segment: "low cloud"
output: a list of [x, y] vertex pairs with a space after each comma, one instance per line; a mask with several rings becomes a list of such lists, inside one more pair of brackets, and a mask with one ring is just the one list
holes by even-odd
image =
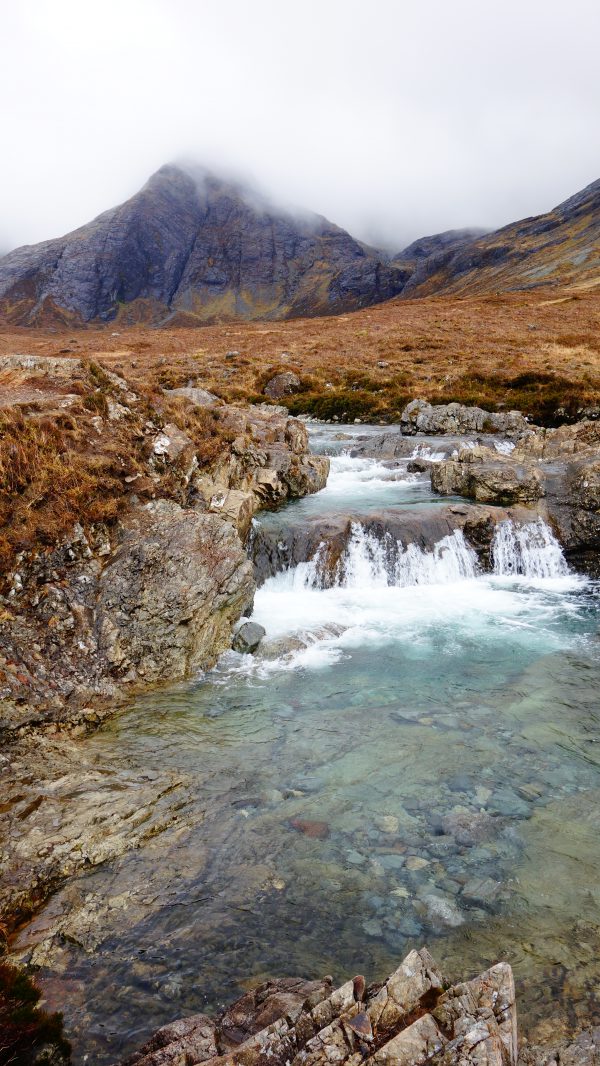
[[195, 0], [31, 0], [3, 11], [0, 80], [4, 109], [4, 157], [0, 175], [0, 249], [48, 238], [72, 229], [135, 192], [160, 164], [183, 159], [245, 176], [273, 200], [322, 213], [366, 241], [397, 250], [420, 235], [463, 226], [497, 227], [517, 218], [544, 211], [599, 176], [600, 80], [596, 46], [600, 36], [600, 7], [592, 0], [572, 0], [567, 12], [556, 0], [507, 0], [499, 7], [472, 0], [433, 0], [417, 6], [394, 0], [306, 0], [301, 4], [267, 0], [225, 0], [220, 4]]

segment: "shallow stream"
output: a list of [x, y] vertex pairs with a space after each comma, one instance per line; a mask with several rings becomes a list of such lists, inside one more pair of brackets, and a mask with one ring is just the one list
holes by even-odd
[[[452, 979], [465, 977], [504, 957], [516, 968], [521, 1029], [539, 1035], [597, 1016], [595, 992], [600, 976], [600, 854], [598, 593], [594, 584], [569, 572], [556, 542], [544, 527], [500, 528], [494, 548], [495, 573], [483, 574], [459, 531], [429, 551], [376, 541], [360, 527], [360, 514], [384, 507], [438, 506], [425, 474], [408, 474], [405, 459], [393, 463], [341, 454], [334, 427], [319, 427], [315, 442], [335, 455], [327, 489], [260, 521], [284, 533], [298, 518], [347, 510], [358, 517], [333, 587], [323, 588], [318, 557], [268, 579], [257, 593], [254, 618], [266, 627], [272, 658], [226, 654], [215, 670], [193, 684], [146, 697], [87, 741], [98, 757], [148, 771], [177, 770], [188, 780], [190, 801], [180, 821], [148, 845], [73, 881], [52, 899], [21, 937], [21, 949], [36, 947], [57, 915], [79, 909], [78, 931], [55, 948], [41, 972], [50, 1002], [60, 1004], [76, 1046], [76, 1062], [111, 1063], [169, 1019], [230, 1001], [256, 977], [287, 975], [383, 978], [410, 948], [427, 944]], [[436, 441], [414, 443], [435, 453]]]

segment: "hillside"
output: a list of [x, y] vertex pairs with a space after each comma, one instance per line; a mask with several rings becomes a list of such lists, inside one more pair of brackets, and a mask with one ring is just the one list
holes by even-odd
[[90, 326], [85, 330], [0, 328], [0, 356], [18, 352], [61, 357], [68, 355], [96, 362], [126, 377], [138, 389], [178, 388], [193, 383], [209, 389], [230, 404], [266, 399], [263, 387], [273, 374], [290, 371], [299, 377], [300, 389], [283, 400], [294, 413], [309, 413], [319, 417], [395, 421], [406, 403], [418, 396], [435, 403], [457, 401], [497, 410], [518, 408], [538, 423], [555, 424], [563, 419], [562, 408], [571, 420], [580, 410], [600, 405], [600, 342], [598, 337], [599, 289], [572, 293], [550, 288], [538, 290], [466, 298], [396, 299], [351, 314], [267, 322], [241, 322], [195, 328], [167, 327], [156, 330], [140, 326], [112, 328]]
[[403, 290], [403, 297], [420, 297], [440, 293], [461, 295], [529, 289], [550, 285], [568, 285], [583, 289], [592, 288], [600, 283], [600, 179], [547, 213], [517, 222], [467, 243], [437, 251], [428, 257], [419, 259], [413, 274]]
[[488, 234], [488, 230], [473, 228], [450, 230], [420, 238], [414, 241], [394, 257], [392, 261], [399, 264], [412, 264], [413, 269], [419, 261], [427, 259], [440, 253], [452, 251], [471, 243], [480, 237]]
[[399, 293], [410, 274], [365, 247], [340, 228], [317, 215], [293, 216], [273, 209], [248, 190], [203, 171], [189, 173], [175, 166], [164, 166], [131, 199], [64, 237], [15, 250], [0, 261], [0, 312], [8, 323], [23, 325], [80, 325], [94, 320], [142, 323], [198, 324], [217, 321], [333, 314], [383, 301]]

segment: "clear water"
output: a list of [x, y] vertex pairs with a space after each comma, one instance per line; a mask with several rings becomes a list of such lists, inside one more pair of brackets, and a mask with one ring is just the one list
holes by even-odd
[[[452, 535], [431, 554], [371, 543], [359, 527], [341, 562], [336, 586], [323, 588], [316, 559], [268, 580], [256, 596], [255, 617], [267, 629], [266, 654], [257, 658], [227, 653], [212, 673], [190, 685], [144, 698], [88, 741], [90, 753], [130, 771], [176, 769], [187, 783], [189, 800], [180, 821], [142, 849], [88, 873], [57, 894], [22, 937], [23, 950], [41, 942], [56, 917], [85, 902], [90, 928], [56, 946], [42, 975], [51, 1002], [61, 1002], [80, 1062], [109, 1063], [138, 1043], [160, 1023], [231, 1000], [254, 978], [285, 974], [383, 977], [411, 947], [427, 944], [453, 978], [463, 977], [502, 957], [513, 963], [519, 986], [521, 1029], [540, 1036], [597, 1016], [596, 991], [600, 976], [600, 852], [598, 595], [595, 585], [568, 572], [550, 532], [536, 525], [525, 531], [503, 527], [495, 545], [496, 574], [483, 575], [460, 535]], [[367, 469], [392, 502], [399, 483], [383, 477], [374, 462], [321, 493], [313, 505], [345, 493], [349, 511], [368, 487]]]

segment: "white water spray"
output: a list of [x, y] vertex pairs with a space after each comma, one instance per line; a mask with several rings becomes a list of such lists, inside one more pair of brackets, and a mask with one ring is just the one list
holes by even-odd
[[468, 546], [460, 530], [456, 530], [435, 544], [431, 551], [425, 551], [414, 543], [404, 547], [401, 541], [393, 539], [389, 534], [380, 539], [368, 532], [359, 524], [353, 522], [351, 539], [338, 567], [338, 584], [343, 588], [380, 587], [388, 586], [403, 587], [449, 583], [474, 578], [478, 571], [477, 558], [474, 551]]
[[548, 525], [540, 517], [537, 521], [518, 526], [510, 520], [501, 523], [497, 526], [492, 544], [492, 554], [494, 573], [500, 576], [522, 576], [535, 579], [546, 578], [554, 578], [566, 576], [569, 572], [561, 547]]

